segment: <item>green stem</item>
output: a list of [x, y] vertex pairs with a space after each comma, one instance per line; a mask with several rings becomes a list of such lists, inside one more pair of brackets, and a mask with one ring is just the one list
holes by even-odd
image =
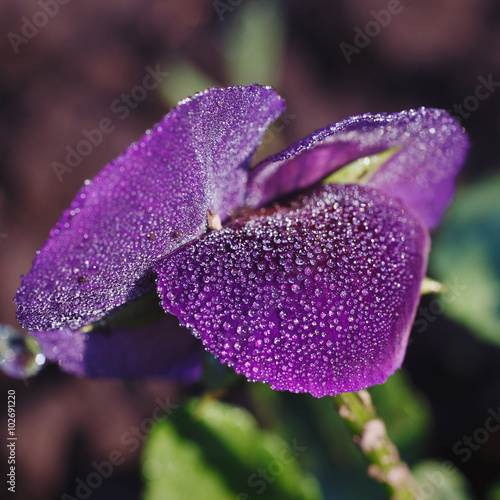
[[406, 463], [401, 460], [397, 449], [387, 434], [384, 422], [378, 417], [370, 396], [366, 389], [358, 392], [342, 394], [334, 397], [340, 416], [345, 420], [353, 435], [353, 439], [369, 462], [368, 474], [384, 486], [391, 500], [416, 500], [417, 496], [414, 479]]

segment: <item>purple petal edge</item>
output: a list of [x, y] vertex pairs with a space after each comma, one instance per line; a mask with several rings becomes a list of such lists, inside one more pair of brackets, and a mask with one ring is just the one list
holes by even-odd
[[154, 288], [151, 269], [154, 262], [203, 233], [207, 226], [207, 211], [214, 210], [224, 220], [231, 211], [242, 204], [247, 181], [247, 165], [267, 127], [284, 110], [284, 102], [271, 88], [254, 85], [249, 87], [212, 88], [183, 101], [137, 142], [104, 168], [92, 182], [88, 181], [51, 232], [50, 237], [36, 256], [31, 270], [24, 278], [15, 298], [18, 308], [17, 319], [26, 329], [47, 331], [63, 328], [75, 329], [101, 318], [114, 309]]
[[305, 197], [299, 207], [278, 208], [272, 215], [266, 211], [211, 233], [183, 247], [157, 264], [158, 290], [165, 310], [175, 315], [202, 340], [207, 350], [250, 380], [269, 383], [273, 389], [309, 393], [317, 397], [359, 390], [385, 381], [402, 364], [411, 327], [420, 298], [420, 285], [425, 273], [430, 243], [428, 230], [417, 215], [396, 199], [390, 198], [376, 190], [359, 186], [328, 185]]
[[468, 138], [462, 126], [445, 111], [431, 108], [422, 108], [397, 113], [353, 116], [317, 131], [281, 152], [263, 161], [251, 172], [246, 203], [252, 207], [260, 207], [279, 197], [310, 186], [344, 165], [361, 157], [399, 146], [400, 150], [384, 164], [370, 180], [368, 185], [379, 189], [392, 197], [397, 197], [417, 212], [430, 229], [436, 226], [453, 195], [455, 178], [463, 165], [469, 146]]

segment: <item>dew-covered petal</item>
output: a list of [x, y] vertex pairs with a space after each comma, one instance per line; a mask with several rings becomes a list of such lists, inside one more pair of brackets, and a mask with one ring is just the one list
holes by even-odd
[[361, 157], [370, 155], [395, 147], [401, 147], [377, 172], [367, 184], [378, 189], [393, 197], [397, 197], [417, 212], [429, 228], [436, 226], [453, 195], [455, 179], [464, 162], [469, 145], [468, 138], [459, 123], [443, 110], [421, 108], [417, 110], [402, 111], [398, 113], [354, 116], [315, 132], [281, 152], [260, 163], [253, 171], [250, 178], [247, 200], [249, 206], [260, 207], [285, 194], [308, 187], [344, 165]]
[[254, 85], [250, 87], [213, 88], [183, 101], [140, 140], [104, 168], [94, 180], [83, 187], [51, 233], [50, 237], [36, 257], [31, 271], [24, 278], [16, 296], [19, 323], [31, 330], [52, 330], [64, 327], [74, 329], [100, 318], [115, 308], [153, 288], [154, 284], [149, 271], [156, 260], [203, 233], [207, 226], [207, 211], [213, 211], [224, 220], [230, 211], [242, 204], [247, 178], [247, 164], [267, 127], [283, 110], [284, 102], [271, 88]]
[[33, 336], [37, 339], [47, 359], [58, 363], [64, 371], [79, 376], [124, 378], [129, 377], [163, 377], [190, 382], [197, 380], [201, 375], [203, 349], [199, 342], [190, 335], [188, 331], [180, 326], [178, 320], [173, 316], [168, 315], [160, 321], [134, 328], [113, 330], [99, 329], [86, 333], [76, 330], [63, 329], [45, 332], [32, 332]]
[[398, 200], [389, 198], [372, 188], [348, 185], [326, 185], [286, 208], [268, 209], [196, 240], [161, 261], [155, 266], [158, 273], [158, 289], [165, 310], [175, 315], [202, 340], [208, 351], [251, 380], [269, 383], [274, 389], [310, 393], [317, 397], [358, 390], [382, 382], [401, 365], [420, 294], [420, 284], [424, 276], [429, 248], [428, 232], [421, 220]]

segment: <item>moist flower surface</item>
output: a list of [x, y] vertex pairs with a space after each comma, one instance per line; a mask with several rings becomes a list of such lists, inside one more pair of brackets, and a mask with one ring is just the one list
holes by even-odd
[[[213, 88], [184, 101], [82, 188], [39, 251], [16, 296], [19, 322], [36, 336], [49, 359], [57, 360], [65, 370], [80, 375], [125, 377], [158, 375], [194, 378], [199, 372], [200, 338], [206, 349], [251, 380], [269, 383], [273, 388], [322, 396], [358, 390], [383, 381], [401, 365], [420, 296], [430, 245], [429, 230], [436, 226], [452, 197], [455, 178], [464, 161], [469, 142], [461, 126], [444, 111], [424, 108], [390, 114], [354, 116], [318, 131], [250, 169], [250, 160], [268, 126], [284, 111], [284, 102], [271, 88], [255, 85], [247, 87]], [[156, 323], [107, 329], [97, 327], [126, 305], [135, 304], [156, 290], [167, 314]], [[347, 183], [342, 182], [343, 167], [359, 159], [388, 152], [386, 160], [374, 170], [363, 170]], [[330, 175], [333, 183], [321, 183]]]

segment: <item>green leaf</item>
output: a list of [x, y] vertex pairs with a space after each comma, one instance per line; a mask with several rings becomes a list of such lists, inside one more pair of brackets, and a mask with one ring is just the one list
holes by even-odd
[[342, 167], [324, 179], [322, 184], [354, 184], [365, 185], [369, 180], [385, 162], [387, 162], [396, 152], [400, 150], [400, 147], [395, 147], [376, 154], [360, 158]]
[[448, 287], [449, 291], [438, 298], [441, 308], [449, 317], [466, 326], [481, 339], [500, 345], [500, 175], [462, 190], [458, 193], [452, 206], [444, 220], [441, 230], [434, 239], [430, 263], [433, 274]]
[[243, 375], [239, 375], [230, 367], [222, 363], [210, 353], [205, 352], [203, 358], [203, 375], [201, 381], [206, 390], [210, 392], [215, 391], [219, 391], [227, 389], [235, 385], [238, 380], [244, 379]]
[[432, 461], [426, 461], [419, 464], [412, 469], [414, 476], [418, 483], [417, 490], [417, 498], [424, 498], [428, 500], [470, 500], [473, 498], [470, 493], [466, 481], [462, 475], [451, 461], [440, 462]]
[[160, 87], [161, 94], [168, 107], [173, 107], [180, 101], [187, 97], [203, 91], [210, 87], [216, 86], [215, 82], [207, 75], [192, 64], [187, 59], [179, 58], [168, 60], [165, 69], [168, 73], [168, 77], [163, 80]]
[[298, 461], [304, 449], [304, 443], [299, 440], [286, 442], [274, 434], [259, 429], [255, 420], [247, 411], [231, 405], [205, 399], [192, 401], [177, 410], [169, 420], [158, 423], [153, 429], [147, 441], [143, 455], [143, 472], [145, 480], [144, 500], [181, 500], [195, 498], [201, 500], [248, 500], [255, 497], [264, 500], [319, 500], [321, 496], [317, 480], [302, 471]]
[[486, 496], [486, 500], [500, 500], [500, 481], [498, 481], [490, 487]]
[[[276, 430], [288, 440], [295, 436], [300, 436], [307, 445], [303, 462], [307, 467], [320, 481], [325, 498], [380, 500], [386, 498], [382, 488], [366, 474], [366, 461], [354, 442], [345, 422], [339, 415], [331, 397], [314, 398], [307, 394], [296, 394], [274, 391], [264, 384], [255, 383], [250, 385], [252, 402], [259, 419]], [[402, 451], [407, 455], [417, 455], [413, 448], [425, 444], [426, 429], [424, 425], [421, 432], [410, 432], [408, 437], [404, 436], [403, 427], [406, 419], [395, 434], [392, 420], [387, 426], [391, 436], [394, 434], [407, 444]], [[416, 420], [420, 421], [422, 412], [426, 412], [427, 404], [417, 410]], [[398, 407], [395, 418], [403, 420], [402, 409]], [[408, 404], [408, 397], [402, 398], [402, 404]], [[384, 417], [393, 408], [388, 405]], [[411, 403], [408, 411], [413, 411], [415, 407]], [[422, 402], [419, 397], [416, 402]]]
[[431, 421], [430, 408], [425, 398], [412, 387], [404, 371], [400, 370], [390, 376], [384, 384], [371, 387], [369, 391], [378, 414], [385, 422], [388, 434], [402, 453], [406, 459], [416, 459], [422, 452], [430, 433]]
[[234, 13], [226, 18], [228, 23], [225, 36], [224, 51], [231, 84], [246, 85], [257, 83], [276, 86], [279, 79], [279, 68], [282, 57], [282, 51], [285, 35], [285, 26], [279, 3], [267, 0], [245, 3], [237, 7]]

